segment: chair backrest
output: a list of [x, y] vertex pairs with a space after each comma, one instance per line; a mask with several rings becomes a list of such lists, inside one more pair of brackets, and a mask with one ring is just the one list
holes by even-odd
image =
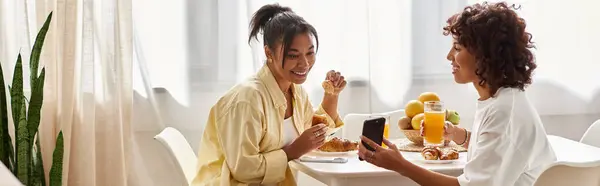
[[197, 173], [197, 157], [193, 150], [185, 138], [177, 129], [171, 127], [167, 127], [153, 138], [159, 141], [167, 148], [170, 153], [175, 159], [177, 163], [181, 169], [183, 174], [187, 180], [189, 185]]
[[589, 127], [582, 137], [580, 141], [582, 143], [597, 147], [600, 147], [600, 120], [597, 120]]
[[403, 133], [399, 129], [397, 125], [399, 119], [405, 115], [403, 110], [395, 110], [393, 111], [378, 113], [369, 114], [357, 113], [351, 113], [346, 115], [343, 119], [345, 124], [342, 130], [342, 134], [343, 138], [351, 140], [360, 140], [359, 137], [362, 133], [363, 122], [369, 118], [374, 115], [390, 115], [390, 121], [388, 121], [389, 127], [389, 138], [395, 138], [402, 137]]
[[596, 186], [600, 185], [600, 167], [598, 163], [582, 164], [574, 164], [563, 162], [558, 162], [553, 165], [548, 167], [538, 178], [533, 186], [563, 186], [567, 185], [580, 186]]

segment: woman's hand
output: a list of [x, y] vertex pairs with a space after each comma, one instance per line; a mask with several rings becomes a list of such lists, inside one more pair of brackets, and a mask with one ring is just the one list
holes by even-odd
[[[445, 121], [444, 128], [444, 139], [447, 140], [453, 141], [454, 139], [454, 134], [455, 134], [458, 127], [448, 121]], [[423, 136], [425, 135], [425, 129], [424, 120], [423, 120], [420, 125], [420, 135]]]
[[288, 160], [296, 159], [309, 152], [322, 146], [325, 140], [327, 128], [325, 124], [319, 124], [313, 126], [305, 131], [289, 145], [283, 148], [284, 151], [288, 157]]
[[337, 72], [333, 70], [330, 70], [326, 75], [326, 80], [331, 82], [334, 88], [333, 93], [336, 95], [338, 95], [345, 87], [347, 83], [344, 77], [345, 76], [342, 76], [340, 72]]
[[384, 148], [374, 142], [366, 137], [361, 136], [361, 140], [374, 149], [376, 151], [371, 151], [366, 148], [362, 143], [359, 143], [359, 148], [358, 153], [359, 157], [376, 166], [390, 170], [400, 172], [403, 167], [403, 165], [406, 161], [405, 159], [395, 145], [386, 139], [383, 139], [383, 143], [390, 148]]

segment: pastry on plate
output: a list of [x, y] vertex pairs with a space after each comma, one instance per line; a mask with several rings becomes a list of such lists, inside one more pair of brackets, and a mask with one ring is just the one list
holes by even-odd
[[346, 152], [351, 151], [358, 150], [358, 142], [351, 141], [346, 139], [341, 139], [337, 137], [333, 137], [331, 140], [325, 143], [320, 147], [318, 148], [320, 151], [327, 152]]
[[444, 152], [441, 157], [440, 155], [440, 160], [455, 160], [459, 158], [459, 154], [457, 150], [453, 149], [449, 149], [445, 151]]
[[441, 152], [439, 148], [435, 147], [424, 147], [421, 153], [425, 160], [438, 160], [441, 155]]

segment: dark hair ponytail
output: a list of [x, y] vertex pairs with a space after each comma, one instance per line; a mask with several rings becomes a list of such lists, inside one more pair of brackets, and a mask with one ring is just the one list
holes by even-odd
[[276, 3], [265, 5], [255, 12], [250, 23], [250, 32], [248, 40], [249, 44], [253, 37], [257, 39], [257, 35], [261, 30], [263, 34], [263, 43], [270, 48], [273, 49], [277, 42], [282, 42], [283, 50], [283, 55], [285, 56], [293, 40], [294, 36], [304, 33], [311, 33], [315, 38], [317, 43], [316, 48], [318, 50], [319, 41], [317, 33], [314, 27], [308, 23], [301, 17], [296, 14], [288, 7], [283, 7]]

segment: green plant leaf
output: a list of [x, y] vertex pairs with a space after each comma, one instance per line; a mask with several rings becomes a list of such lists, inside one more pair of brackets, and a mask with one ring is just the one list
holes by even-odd
[[62, 131], [60, 131], [57, 138], [56, 143], [56, 145], [53, 153], [53, 157], [52, 166], [50, 170], [50, 182], [49, 186], [61, 186], [62, 184], [62, 178], [63, 158], [64, 148], [63, 135]]
[[[34, 43], [30, 57], [30, 76], [31, 82], [35, 82], [34, 81], [38, 74], [38, 71], [39, 61], [42, 49], [45, 39], [46, 34], [47, 34], [52, 17], [53, 12], [50, 12], [42, 27], [39, 31], [36, 37], [36, 39]], [[31, 84], [31, 89], [33, 89], [33, 84]]]
[[32, 170], [31, 171], [30, 184], [34, 186], [45, 186], [45, 179], [41, 149], [39, 136], [39, 132], [38, 131], [37, 136], [35, 142], [35, 148], [33, 153], [32, 154], [33, 158], [32, 159], [32, 167], [31, 165]]
[[[12, 109], [13, 123], [15, 131], [15, 149], [13, 167], [13, 172], [18, 178], [19, 168], [19, 164], [18, 162], [20, 158], [19, 149], [20, 145], [19, 140], [19, 134], [22, 133], [19, 129], [19, 125], [21, 117], [20, 115], [22, 111], [26, 113], [25, 109], [20, 109], [25, 106], [23, 101], [22, 68], [22, 60], [21, 55], [19, 52], [17, 59], [14, 70], [12, 83], [12, 87], [9, 86], [9, 90], [11, 97], [11, 105]], [[26, 125], [26, 121], [25, 123], [24, 130], [27, 130]]]
[[16, 122], [20, 120], [20, 109], [22, 104], [24, 104], [23, 101], [23, 90], [22, 59], [20, 54], [19, 53], [15, 66], [14, 70], [12, 83], [12, 87], [10, 87], [11, 102], [12, 110], [12, 114], [13, 118], [14, 128], [17, 129], [18, 122]]
[[[16, 150], [17, 170], [16, 168], [17, 178], [25, 185], [29, 185], [30, 163], [32, 145], [28, 142], [30, 142], [27, 126], [26, 116], [25, 111], [26, 113], [26, 108], [24, 104], [21, 104], [21, 109], [19, 110], [20, 114], [20, 119], [16, 121], [18, 121], [18, 127], [16, 130]], [[21, 97], [22, 100], [22, 94]]]
[[31, 96], [28, 107], [27, 118], [29, 133], [30, 135], [28, 139], [33, 140], [36, 133], [37, 133], [40, 122], [40, 117], [43, 100], [43, 91], [45, 76], [45, 68], [43, 68], [39, 78], [35, 78], [35, 79], [32, 83], [32, 87]]
[[0, 64], [0, 160], [9, 170], [13, 171], [13, 160], [14, 152], [12, 144], [12, 140], [9, 134], [8, 128], [9, 122], [8, 124], [7, 107], [7, 101], [5, 85], [2, 67]]

